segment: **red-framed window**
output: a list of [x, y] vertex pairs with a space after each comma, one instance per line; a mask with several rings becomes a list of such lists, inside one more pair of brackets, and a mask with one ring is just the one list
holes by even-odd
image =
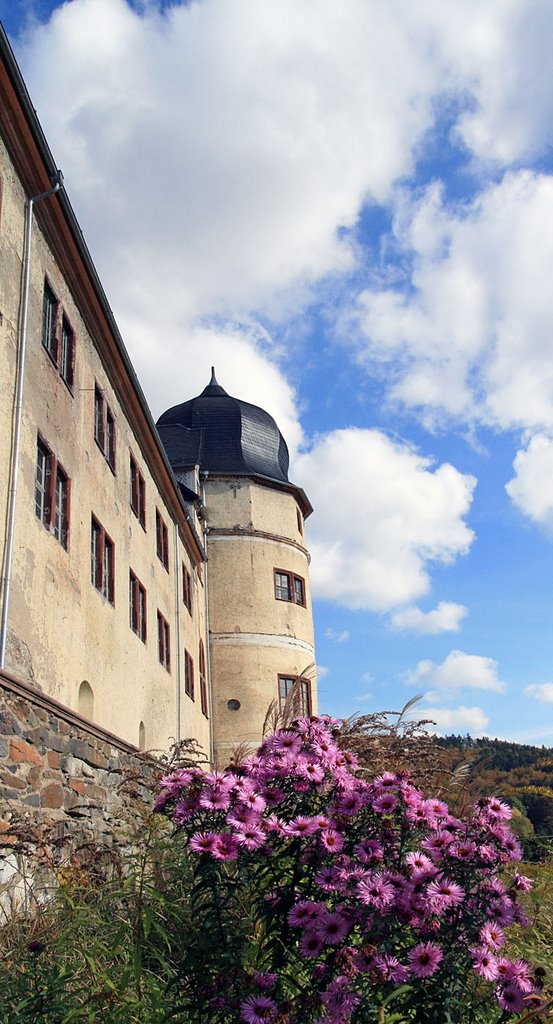
[[305, 607], [305, 580], [300, 576], [286, 570], [274, 568], [274, 590], [276, 600], [294, 603]]
[[115, 419], [113, 413], [105, 399], [103, 389], [95, 382], [94, 395], [94, 438], [113, 472], [115, 473], [116, 443], [116, 436]]
[[158, 635], [158, 649], [159, 661], [169, 673], [171, 670], [170, 647], [170, 629], [167, 621], [158, 609], [157, 613]]
[[281, 709], [292, 693], [295, 693], [298, 704], [298, 710], [300, 714], [310, 716], [312, 712], [311, 685], [310, 680], [300, 676], [279, 674], [278, 679], [279, 705], [280, 704]]
[[183, 601], [190, 614], [192, 614], [192, 577], [183, 562], [182, 568]]
[[169, 571], [169, 554], [168, 531], [167, 527], [158, 509], [156, 507], [156, 551], [166, 570]]
[[45, 527], [50, 530], [64, 549], [68, 550], [69, 540], [70, 506], [70, 480], [65, 471], [49, 447], [39, 435], [37, 442], [37, 449], [35, 479], [35, 514]]
[[139, 520], [140, 523], [145, 530], [146, 517], [145, 496], [145, 481], [131, 452], [130, 457], [130, 505], [132, 510]]
[[189, 696], [191, 700], [195, 700], [194, 691], [194, 667], [193, 660], [189, 652], [185, 650], [184, 654], [185, 680], [185, 693]]
[[66, 314], [63, 310], [48, 280], [44, 280], [41, 338], [42, 344], [58, 371], [62, 379], [72, 394], [74, 382], [76, 341], [74, 331]]
[[92, 514], [91, 521], [91, 581], [96, 589], [112, 604], [114, 604], [115, 582], [115, 545], [98, 520]]
[[203, 715], [207, 718], [209, 717], [208, 710], [207, 685], [206, 674], [206, 666], [205, 651], [203, 641], [200, 639], [199, 648], [199, 668], [200, 690], [201, 710]]
[[145, 643], [147, 638], [147, 617], [146, 590], [132, 570], [129, 571], [129, 604], [130, 626], [134, 633]]

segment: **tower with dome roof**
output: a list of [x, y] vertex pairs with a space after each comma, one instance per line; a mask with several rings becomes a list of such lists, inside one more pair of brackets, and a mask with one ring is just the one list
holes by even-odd
[[310, 713], [316, 710], [313, 622], [309, 578], [309, 557], [304, 534], [304, 522], [313, 509], [304, 491], [288, 480], [289, 456], [286, 443], [273, 418], [265, 410], [229, 395], [216, 380], [214, 369], [210, 381], [200, 395], [165, 411], [156, 425], [189, 509], [202, 509], [207, 559], [203, 582], [208, 616], [208, 664], [212, 697], [211, 720], [217, 761], [223, 763], [237, 743], [258, 744], [268, 707], [274, 701], [282, 703], [293, 688], [301, 711]]

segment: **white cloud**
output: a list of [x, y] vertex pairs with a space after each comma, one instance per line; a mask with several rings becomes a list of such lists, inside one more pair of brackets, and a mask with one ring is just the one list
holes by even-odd
[[423, 635], [430, 635], [445, 632], [458, 632], [462, 620], [466, 615], [468, 610], [465, 606], [451, 602], [441, 601], [436, 608], [428, 612], [424, 612], [416, 606], [409, 606], [399, 609], [391, 615], [390, 624], [393, 629], [400, 631], [411, 631]]
[[[386, 373], [391, 381], [389, 393], [394, 400], [423, 411], [429, 421], [444, 415], [467, 421], [479, 421], [504, 429], [519, 427], [537, 430], [553, 428], [553, 347], [551, 343], [553, 296], [550, 286], [550, 269], [553, 264], [553, 177], [520, 170], [507, 175], [468, 204], [455, 210], [445, 205], [439, 186], [433, 184], [420, 199], [402, 195], [398, 200], [394, 229], [396, 245], [412, 259], [412, 272], [404, 285], [387, 288], [373, 286], [359, 295], [358, 322], [364, 335], [359, 348], [359, 358]], [[352, 328], [349, 318], [344, 327]]]
[[527, 439], [526, 447], [519, 450], [513, 464], [515, 475], [506, 486], [506, 490], [515, 506], [525, 515], [549, 529], [553, 531], [553, 438], [543, 434], [536, 434]]
[[529, 696], [534, 698], [539, 701], [550, 703], [553, 703], [553, 683], [546, 683], [542, 684], [532, 684], [525, 688], [524, 693]]
[[364, 692], [356, 695], [354, 699], [360, 703], [371, 701], [373, 698], [373, 692]]
[[433, 690], [431, 699], [442, 699], [446, 694], [465, 689], [478, 689], [501, 693], [505, 691], [505, 685], [498, 675], [498, 662], [488, 657], [470, 654], [457, 650], [453, 650], [439, 666], [430, 660], [420, 661], [415, 669], [406, 675], [406, 681], [419, 688], [423, 686]]
[[349, 630], [338, 631], [332, 628], [327, 628], [324, 633], [325, 637], [334, 642], [339, 644], [349, 641]]
[[429, 588], [429, 570], [433, 563], [450, 563], [469, 550], [474, 535], [463, 519], [470, 507], [475, 480], [447, 463], [437, 466], [404, 444], [377, 431], [352, 428], [329, 433], [318, 440], [310, 452], [298, 455], [293, 467], [294, 477], [301, 481], [318, 512], [308, 523], [310, 548], [312, 553], [311, 581], [317, 596], [333, 600], [348, 607], [384, 611], [421, 597]]
[[481, 735], [489, 723], [489, 719], [483, 709], [477, 706], [468, 707], [461, 705], [455, 708], [429, 707], [420, 708], [411, 717], [429, 719], [436, 724], [427, 726], [429, 732], [464, 734]]
[[317, 677], [319, 681], [324, 678], [325, 678], [329, 675], [330, 671], [329, 667], [323, 665], [317, 664]]

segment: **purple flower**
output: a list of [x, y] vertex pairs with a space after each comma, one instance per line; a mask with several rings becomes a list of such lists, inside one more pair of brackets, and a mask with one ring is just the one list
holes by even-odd
[[305, 933], [300, 943], [300, 950], [303, 955], [311, 957], [317, 957], [323, 948], [323, 941], [319, 933], [309, 928]]
[[347, 920], [341, 912], [337, 911], [332, 912], [328, 912], [319, 918], [316, 924], [316, 932], [324, 943], [331, 945], [338, 945], [349, 931], [349, 925]]
[[212, 852], [213, 857], [219, 860], [231, 860], [236, 859], [238, 852], [238, 844], [235, 837], [228, 833], [221, 833], [217, 838], [215, 845]]
[[393, 794], [387, 792], [375, 799], [372, 805], [375, 812], [381, 814], [391, 814], [397, 806], [397, 800]]
[[258, 972], [254, 972], [253, 978], [256, 984], [263, 990], [268, 990], [274, 987], [278, 980], [278, 976], [276, 973]]
[[499, 988], [497, 992], [498, 1003], [501, 1008], [509, 1012], [518, 1013], [524, 1009], [524, 994], [520, 988], [514, 984], [509, 984], [502, 988]]
[[481, 943], [485, 946], [494, 949], [498, 949], [505, 945], [505, 936], [501, 927], [492, 922], [489, 922], [480, 929], [479, 935]]
[[248, 850], [258, 849], [264, 845], [266, 841], [266, 835], [264, 829], [259, 825], [254, 824], [252, 825], [236, 825], [235, 839], [238, 844]]
[[202, 853], [212, 853], [219, 837], [217, 833], [211, 832], [199, 832], [192, 835], [189, 841], [189, 847], [193, 852]]
[[240, 1010], [240, 1017], [249, 1024], [266, 1024], [275, 1020], [278, 1012], [278, 1008], [275, 1002], [271, 999], [263, 995], [255, 995], [249, 997], [241, 1003]]
[[471, 951], [474, 958], [473, 965], [476, 972], [487, 981], [493, 981], [497, 979], [499, 974], [496, 958], [485, 947], [477, 947]]
[[409, 968], [401, 964], [397, 957], [387, 954], [379, 956], [375, 956], [372, 963], [375, 969], [379, 972], [383, 979], [391, 981], [396, 984], [400, 984], [406, 981], [410, 977], [410, 972]]
[[443, 958], [443, 953], [440, 947], [431, 942], [420, 943], [409, 952], [408, 957], [413, 973], [420, 978], [425, 978], [434, 974]]
[[533, 882], [529, 877], [522, 875], [515, 871], [515, 873], [513, 881], [514, 887], [521, 891], [526, 892], [530, 891], [533, 887]]
[[343, 848], [343, 838], [337, 830], [330, 828], [321, 831], [319, 838], [321, 843], [328, 852], [337, 853]]
[[291, 927], [300, 927], [313, 922], [320, 917], [322, 913], [326, 910], [324, 904], [308, 900], [297, 903], [288, 913], [287, 920]]
[[299, 837], [308, 836], [314, 833], [318, 827], [315, 820], [306, 816], [298, 816], [283, 827], [287, 836], [294, 837]]
[[463, 902], [465, 895], [463, 888], [443, 876], [440, 880], [431, 881], [428, 885], [426, 892], [430, 910], [437, 913]]
[[374, 907], [375, 909], [382, 910], [392, 904], [395, 896], [395, 888], [382, 874], [372, 873], [365, 880], [361, 880], [357, 886], [357, 891], [359, 898], [363, 904]]

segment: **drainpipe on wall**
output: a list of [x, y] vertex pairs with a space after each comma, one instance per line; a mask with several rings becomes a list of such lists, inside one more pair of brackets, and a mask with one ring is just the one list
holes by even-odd
[[8, 499], [7, 529], [5, 551], [5, 573], [2, 583], [2, 614], [0, 628], [0, 669], [4, 669], [7, 643], [9, 603], [10, 596], [18, 478], [23, 401], [30, 273], [31, 249], [34, 205], [59, 191], [63, 184], [63, 174], [58, 170], [52, 179], [54, 183], [52, 188], [29, 199], [26, 206], [24, 257], [20, 303], [19, 334], [16, 367], [16, 398], [14, 424], [10, 454], [10, 467]]
[[181, 598], [180, 575], [179, 554], [179, 524], [175, 521], [174, 526], [175, 573], [176, 626], [177, 656], [176, 662], [177, 670], [177, 743], [180, 743], [182, 738], [181, 725], [182, 697], [182, 682], [181, 649], [180, 604]]
[[211, 635], [209, 617], [208, 561], [209, 563], [208, 540], [209, 528], [207, 518], [205, 495], [205, 483], [209, 474], [207, 470], [203, 475], [202, 484], [202, 502], [204, 509], [204, 548], [206, 552], [206, 560], [204, 564], [204, 582], [205, 604], [206, 630], [207, 649], [206, 650], [206, 664], [208, 688], [209, 715], [210, 729], [210, 763], [215, 767], [215, 751], [214, 732], [213, 709], [212, 687], [211, 670]]

